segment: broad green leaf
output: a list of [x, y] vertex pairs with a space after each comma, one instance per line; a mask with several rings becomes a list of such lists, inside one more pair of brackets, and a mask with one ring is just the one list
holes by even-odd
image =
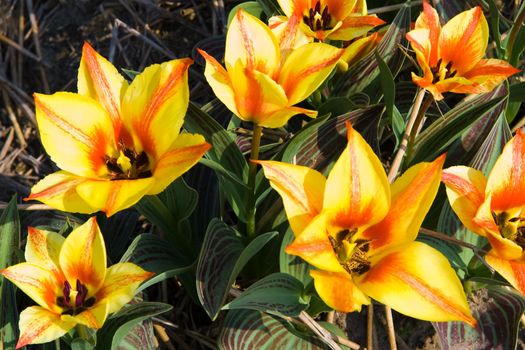
[[156, 349], [158, 343], [154, 333], [153, 326], [153, 322], [149, 319], [135, 325], [121, 341], [118, 345], [117, 349], [120, 350], [151, 349]]
[[521, 5], [516, 15], [516, 17], [508, 35], [506, 42], [506, 57], [508, 62], [515, 67], [518, 66], [520, 56], [525, 48], [525, 27], [523, 24], [525, 20], [525, 3], [521, 3]]
[[477, 0], [465, 0], [461, 1], [443, 1], [433, 2], [438, 13], [440, 18], [445, 22], [447, 22], [453, 17], [461, 12], [465, 11], [479, 4]]
[[81, 338], [76, 338], [70, 343], [71, 350], [89, 350], [94, 349], [94, 347], [91, 343], [86, 340]]
[[309, 274], [310, 265], [298, 256], [287, 254], [284, 249], [295, 239], [292, 229], [288, 228], [283, 238], [280, 250], [280, 257], [279, 261], [280, 265], [280, 272], [286, 273], [296, 278], [306, 285], [312, 281], [312, 279]]
[[510, 89], [510, 93], [509, 98], [510, 102], [525, 102], [525, 82], [519, 82], [511, 85], [510, 86], [509, 91]]
[[495, 46], [497, 53], [497, 58], [503, 58], [503, 48], [501, 44], [501, 36], [499, 27], [500, 25], [499, 16], [500, 18], [500, 12], [494, 0], [486, 0], [489, 6], [490, 18], [490, 28], [493, 41], [494, 39]]
[[261, 279], [253, 284], [237, 297], [223, 307], [223, 309], [251, 309], [273, 314], [289, 316], [296, 316], [302, 311], [306, 309], [308, 305], [303, 299], [302, 296], [304, 289], [302, 282], [290, 275], [283, 273], [275, 273]]
[[236, 278], [248, 261], [270, 240], [278, 234], [274, 232], [267, 233], [258, 236], [245, 247], [240, 236], [230, 227], [218, 219], [213, 219], [210, 223], [203, 243], [197, 265], [196, 277], [197, 281], [196, 284], [198, 297], [205, 310], [213, 321], [216, 318], [228, 295], [230, 289]]
[[268, 17], [275, 15], [279, 15], [282, 14], [282, 11], [276, 0], [257, 0], [257, 1], [260, 5]]

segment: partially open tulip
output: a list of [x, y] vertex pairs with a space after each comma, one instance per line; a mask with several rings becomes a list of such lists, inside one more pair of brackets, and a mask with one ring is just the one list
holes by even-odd
[[295, 240], [286, 249], [287, 253], [299, 256], [318, 269], [310, 271], [316, 290], [323, 301], [332, 308], [345, 312], [360, 310], [363, 304], [370, 304], [372, 298], [406, 315], [424, 320], [439, 321], [461, 320], [471, 325], [476, 324], [470, 312], [461, 283], [445, 256], [433, 248], [423, 243], [414, 240], [438, 190], [444, 155], [430, 163], [419, 163], [408, 170], [391, 185], [379, 160], [365, 140], [348, 124], [348, 144], [326, 179], [321, 173], [305, 167], [272, 161], [259, 161], [272, 186], [281, 195], [290, 225], [295, 235]]
[[242, 10], [239, 10], [230, 24], [226, 39], [225, 63], [226, 69], [215, 59], [202, 50], [198, 50], [206, 61], [205, 75], [216, 96], [240, 119], [253, 122], [263, 127], [274, 128], [283, 126], [293, 116], [301, 112], [313, 118], [317, 115], [316, 111], [294, 106], [305, 99], [315, 91], [329, 75], [343, 54], [343, 50], [321, 43], [309, 43], [292, 50], [295, 45], [278, 40], [273, 32], [263, 22]]
[[106, 266], [106, 250], [102, 235], [94, 217], [84, 224], [76, 228], [65, 238], [56, 233], [33, 228], [29, 228], [28, 237], [25, 253], [26, 262], [12, 266], [0, 271], [0, 274], [12, 282], [36, 302], [37, 306], [30, 306], [21, 312], [19, 321], [20, 335], [16, 348], [21, 348], [28, 344], [45, 343], [61, 337], [78, 324], [94, 329], [101, 328], [108, 315], [119, 310], [132, 299], [138, 286], [153, 274], [131, 263], [118, 263], [108, 268]]
[[489, 29], [482, 9], [478, 6], [455, 16], [442, 27], [436, 10], [429, 5], [428, 0], [423, 0], [423, 11], [417, 19], [414, 30], [410, 31], [406, 36], [416, 54], [416, 59], [423, 73], [422, 77], [412, 73], [413, 82], [433, 94], [435, 100], [442, 100], [442, 92], [448, 92], [476, 94], [490, 91], [508, 77], [520, 71], [503, 60], [495, 59], [483, 59], [488, 43]]
[[162, 191], [174, 180], [194, 165], [210, 147], [201, 135], [180, 133], [189, 100], [187, 71], [192, 62], [190, 59], [180, 59], [149, 66], [129, 84], [111, 63], [95, 52], [89, 44], [85, 42], [78, 74], [78, 93], [58, 92], [52, 95], [35, 94], [36, 116], [42, 143], [46, 151], [61, 170], [46, 177], [34, 186], [28, 199], [39, 200], [50, 206], [64, 211], [90, 213], [102, 210], [109, 216], [136, 203], [145, 195], [154, 195]]
[[480, 171], [466, 166], [454, 166], [443, 171], [442, 180], [446, 186], [449, 202], [463, 224], [470, 230], [488, 239], [492, 247], [486, 257], [486, 261], [525, 296], [525, 144], [525, 134], [519, 129], [517, 134], [507, 143], [496, 162], [487, 179]]

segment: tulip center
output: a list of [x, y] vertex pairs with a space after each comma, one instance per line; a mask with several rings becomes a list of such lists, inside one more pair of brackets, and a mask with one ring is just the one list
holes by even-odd
[[95, 297], [87, 298], [88, 292], [88, 288], [77, 279], [75, 289], [73, 289], [69, 282], [66, 280], [63, 287], [63, 296], [59, 296], [56, 300], [56, 304], [65, 309], [61, 314], [73, 315], [73, 316], [78, 314], [93, 306], [96, 300]]
[[147, 154], [143, 151], [139, 153], [134, 150], [123, 145], [119, 145], [119, 153], [118, 157], [111, 157], [106, 155], [104, 158], [104, 162], [108, 171], [111, 180], [130, 179], [134, 179], [151, 177], [152, 175], [149, 158]]
[[336, 254], [338, 261], [345, 270], [352, 275], [356, 274], [361, 275], [369, 270], [371, 265], [368, 257], [369, 245], [370, 241], [362, 239], [351, 240], [357, 231], [357, 229], [352, 229], [350, 230], [346, 229], [338, 232], [334, 237], [330, 235], [328, 237], [333, 249]]
[[303, 22], [310, 27], [312, 31], [323, 30], [327, 30], [332, 28], [331, 23], [331, 16], [328, 9], [328, 6], [326, 5], [322, 8], [321, 2], [318, 0], [314, 7], [309, 9], [303, 17]]
[[525, 249], [525, 218], [519, 216], [511, 217], [508, 213], [504, 212], [497, 214], [493, 212], [492, 213], [494, 220], [497, 225], [502, 236], [514, 242], [521, 247]]
[[440, 58], [435, 66], [430, 68], [434, 78], [433, 79], [432, 83], [434, 84], [438, 82], [447, 79], [452, 78], [457, 75], [457, 71], [452, 68], [453, 64], [452, 60], [445, 65], [445, 63], [444, 65], [442, 59]]

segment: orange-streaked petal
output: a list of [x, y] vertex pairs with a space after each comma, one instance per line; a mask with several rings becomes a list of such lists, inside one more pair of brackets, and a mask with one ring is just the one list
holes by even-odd
[[497, 160], [488, 178], [486, 190], [487, 194], [491, 194], [491, 201], [490, 210], [499, 212], [517, 210], [525, 205], [525, 134], [519, 128], [516, 134], [505, 146], [501, 154]]
[[390, 207], [390, 185], [381, 163], [370, 147], [358, 132], [353, 129], [351, 125], [347, 123], [348, 133], [347, 131], [348, 144], [330, 172], [326, 184], [323, 207], [328, 213], [331, 224], [344, 228], [365, 228], [377, 223], [385, 217]]
[[[423, 0], [423, 10], [417, 19], [415, 25], [416, 30], [421, 28], [429, 30], [428, 39], [428, 45], [430, 49], [428, 57], [428, 62], [430, 66], [436, 66], [438, 59], [438, 50], [439, 38], [441, 31], [441, 27], [439, 17], [436, 10], [429, 4], [427, 0]], [[411, 32], [406, 35], [408, 36]]]
[[162, 192], [170, 183], [194, 166], [211, 147], [205, 140], [203, 136], [196, 134], [180, 134], [169, 151], [163, 154], [156, 164], [153, 172], [153, 176], [155, 181], [152, 187], [148, 190], [147, 194], [153, 195]]
[[111, 153], [116, 148], [111, 119], [98, 102], [88, 97], [66, 92], [58, 92], [52, 95], [34, 94], [37, 120], [42, 144], [53, 161], [62, 169], [77, 175], [95, 177], [102, 169], [106, 171], [104, 164], [104, 156]]
[[77, 284], [77, 280], [87, 287], [88, 291], [88, 297], [92, 297], [103, 284], [106, 272], [106, 251], [102, 234], [96, 222], [96, 218], [92, 217], [82, 225], [74, 229], [65, 240], [62, 246], [59, 258], [61, 270], [71, 286], [74, 288]]
[[332, 272], [347, 273], [338, 261], [333, 248], [328, 238], [328, 233], [326, 225], [326, 215], [320, 214], [313, 219], [310, 223], [296, 238], [292, 243], [285, 248], [286, 253], [299, 256], [306, 261], [319, 269]]
[[387, 215], [382, 221], [366, 230], [363, 234], [363, 237], [371, 241], [369, 254], [379, 254], [378, 250], [389, 249], [393, 246], [404, 244], [414, 241], [418, 234], [421, 225], [436, 196], [440, 183], [441, 169], [445, 160], [445, 155], [442, 155], [432, 162], [428, 163], [418, 163], [410, 168], [392, 184], [391, 191], [391, 206]]
[[314, 280], [314, 286], [321, 299], [329, 306], [334, 309], [341, 312], [347, 312], [360, 311], [362, 306], [363, 305], [370, 305], [370, 300], [367, 295], [362, 292], [353, 282], [351, 276], [346, 272], [342, 273], [322, 271], [320, 270], [311, 270], [310, 274]]
[[473, 220], [477, 212], [484, 201], [485, 197], [485, 191], [487, 180], [481, 171], [465, 166], [454, 166], [444, 170], [442, 176], [442, 180], [446, 187], [446, 191], [449, 202], [452, 208], [461, 221], [468, 229], [481, 235], [485, 235], [484, 231]]
[[514, 260], [509, 260], [500, 258], [494, 251], [490, 251], [485, 257], [488, 264], [492, 267], [509, 282], [512, 286], [525, 295], [525, 263]]
[[279, 194], [282, 197], [284, 206], [290, 226], [295, 235], [299, 235], [303, 230], [322, 209], [326, 178], [322, 174], [315, 170], [302, 166], [273, 161], [258, 161], [257, 163], [262, 165], [264, 172], [266, 178], [270, 180], [270, 184]]
[[277, 0], [278, 3], [281, 8], [287, 17], [290, 17], [296, 11], [302, 12], [302, 10], [308, 6], [308, 0]]
[[229, 26], [226, 39], [225, 57], [224, 58], [226, 65], [228, 71], [239, 62], [249, 70], [256, 70], [272, 77], [277, 72], [280, 62], [280, 50], [277, 40], [267, 25], [255, 17], [242, 10], [237, 11], [232, 21]]
[[464, 90], [462, 86], [450, 91], [460, 93], [483, 93], [491, 91], [493, 89], [508, 77], [516, 73], [520, 72], [520, 70], [515, 68], [505, 61], [496, 59], [482, 59], [470, 70], [464, 74], [464, 77], [473, 83], [473, 84], [466, 87], [471, 91], [462, 91]]
[[519, 259], [523, 256], [523, 248], [521, 247], [513, 241], [509, 239], [502, 237], [500, 233], [496, 232], [488, 231], [487, 233], [487, 237], [492, 247], [491, 253], [495, 256], [497, 256], [502, 259], [508, 260], [512, 260]]
[[281, 60], [285, 60], [288, 55], [292, 50], [297, 48], [310, 42], [311, 38], [305, 35], [304, 33], [300, 28], [301, 19], [299, 15], [294, 14], [289, 19], [283, 16], [274, 16], [269, 19], [269, 27], [277, 39], [279, 43], [281, 54]]
[[430, 61], [431, 53], [433, 52], [430, 39], [430, 30], [425, 28], [418, 28], [420, 29], [415, 29], [407, 33], [406, 36], [416, 54], [416, 59], [420, 68], [423, 72], [423, 77], [419, 77], [412, 72], [412, 78], [416, 84], [424, 88], [433, 83], [434, 76], [430, 67]]
[[32, 227], [28, 227], [28, 237], [25, 249], [25, 258], [26, 262], [45, 267], [58, 274], [59, 258], [60, 250], [64, 242], [65, 238], [59, 234], [49, 231], [37, 229]]
[[420, 242], [414, 242], [383, 257], [378, 262], [373, 262], [370, 270], [361, 276], [354, 279], [356, 285], [365, 293], [374, 299], [408, 316], [429, 321], [446, 321], [459, 320], [474, 326], [476, 321], [472, 318], [463, 288], [459, 279], [445, 256], [435, 249]]
[[375, 33], [369, 36], [355, 40], [348, 46], [344, 49], [344, 53], [341, 59], [346, 62], [348, 66], [353, 65], [370, 52], [377, 46], [378, 42], [378, 33]]
[[39, 305], [46, 309], [59, 314], [63, 309], [56, 305], [56, 297], [62, 292], [58, 287], [63, 284], [60, 276], [55, 274], [44, 266], [41, 266], [29, 263], [21, 263], [9, 267], [0, 271], [0, 274], [12, 282]]
[[118, 263], [108, 268], [103, 286], [98, 292], [96, 296], [97, 300], [108, 304], [108, 313], [110, 314], [119, 310], [132, 299], [138, 286], [144, 281], [154, 275], [154, 273], [146, 271], [134, 264], [130, 263]]
[[314, 110], [307, 109], [295, 106], [285, 107], [263, 116], [258, 119], [258, 124], [265, 127], [270, 128], [276, 128], [280, 127], [284, 125], [288, 122], [290, 118], [298, 114], [304, 114], [309, 117], [314, 118], [317, 116], [318, 112]]
[[42, 202], [49, 206], [62, 211], [71, 212], [84, 213], [88, 214], [100, 210], [94, 207], [87, 201], [80, 197], [76, 191], [77, 186], [87, 180], [86, 179], [69, 173], [64, 171], [59, 171], [45, 177], [32, 187], [30, 196], [24, 200], [37, 200]]
[[100, 103], [108, 113], [112, 120], [116, 139], [118, 138], [122, 120], [120, 113], [120, 106], [122, 97], [128, 86], [127, 80], [123, 77], [111, 63], [99, 54], [86, 42], [84, 42], [80, 64], [78, 72], [78, 93], [91, 98], [100, 102]]
[[293, 105], [298, 103], [305, 99], [310, 95], [321, 85], [331, 72], [344, 53], [344, 50], [322, 43], [309, 43], [298, 48], [292, 51], [285, 61], [279, 75], [278, 82], [283, 88], [288, 98], [288, 104]]
[[457, 70], [458, 76], [461, 76], [475, 66], [479, 60], [481, 60], [485, 53], [488, 41], [488, 25], [481, 8], [478, 6], [467, 11], [462, 12], [451, 19], [443, 26], [439, 40], [439, 56], [447, 63], [452, 62], [453, 69]]
[[76, 315], [69, 315], [65, 314], [61, 316], [62, 321], [67, 322], [72, 322], [84, 325], [90, 328], [95, 329], [100, 329], [104, 323], [109, 313], [108, 310], [108, 303], [104, 301], [98, 301], [93, 307], [88, 309]]
[[350, 16], [343, 20], [341, 26], [336, 30], [329, 35], [329, 38], [333, 40], [351, 40], [366, 34], [368, 31], [377, 26], [386, 23], [375, 15], [368, 15], [366, 16]]
[[53, 313], [43, 308], [36, 306], [32, 306], [23, 310], [20, 315], [19, 325], [20, 335], [16, 347], [18, 349], [30, 344], [37, 344], [49, 342], [59, 338], [66, 334], [71, 329], [77, 324], [74, 322], [61, 320], [61, 314]]
[[169, 61], [159, 64], [154, 64], [146, 68], [141, 74], [137, 75], [127, 90], [124, 96], [122, 107], [124, 121], [132, 135], [137, 151], [144, 149], [154, 159], [164, 153], [169, 148], [180, 131], [189, 101], [189, 89], [187, 79], [188, 70], [193, 61], [188, 58]]

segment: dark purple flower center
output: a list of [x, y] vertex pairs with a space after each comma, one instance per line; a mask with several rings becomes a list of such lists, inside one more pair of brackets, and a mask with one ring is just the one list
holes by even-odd
[[78, 314], [94, 305], [96, 300], [95, 297], [93, 297], [86, 299], [88, 294], [88, 288], [77, 279], [75, 291], [67, 280], [64, 283], [63, 292], [63, 296], [59, 296], [56, 300], [56, 304], [64, 309], [63, 314], [74, 315]]
[[127, 147], [121, 142], [119, 145], [120, 156], [116, 158], [106, 155], [103, 159], [109, 174], [111, 180], [144, 178], [151, 177], [152, 173], [150, 169], [150, 162], [147, 154], [143, 151], [139, 153], [133, 149]]
[[332, 28], [331, 23], [331, 16], [328, 9], [327, 5], [321, 8], [321, 2], [318, 0], [315, 6], [309, 9], [308, 13], [303, 16], [303, 22], [310, 27], [313, 31], [322, 30], [327, 30]]
[[436, 65], [436, 66], [430, 68], [434, 78], [433, 79], [432, 83], [434, 84], [440, 81], [441, 80], [452, 78], [456, 76], [457, 72], [457, 70], [452, 69], [453, 62], [448, 62], [448, 63], [445, 67], [445, 74], [443, 78], [441, 76], [441, 71], [442, 59], [439, 59]]
[[[361, 275], [370, 270], [371, 264], [368, 257], [368, 253], [370, 245], [368, 240], [360, 239], [352, 240], [353, 236], [357, 233], [357, 229], [350, 230], [346, 229], [337, 233], [334, 237], [330, 235], [328, 237], [334, 251], [341, 266], [351, 275]], [[344, 243], [349, 244], [356, 245], [351, 252], [347, 251]]]

